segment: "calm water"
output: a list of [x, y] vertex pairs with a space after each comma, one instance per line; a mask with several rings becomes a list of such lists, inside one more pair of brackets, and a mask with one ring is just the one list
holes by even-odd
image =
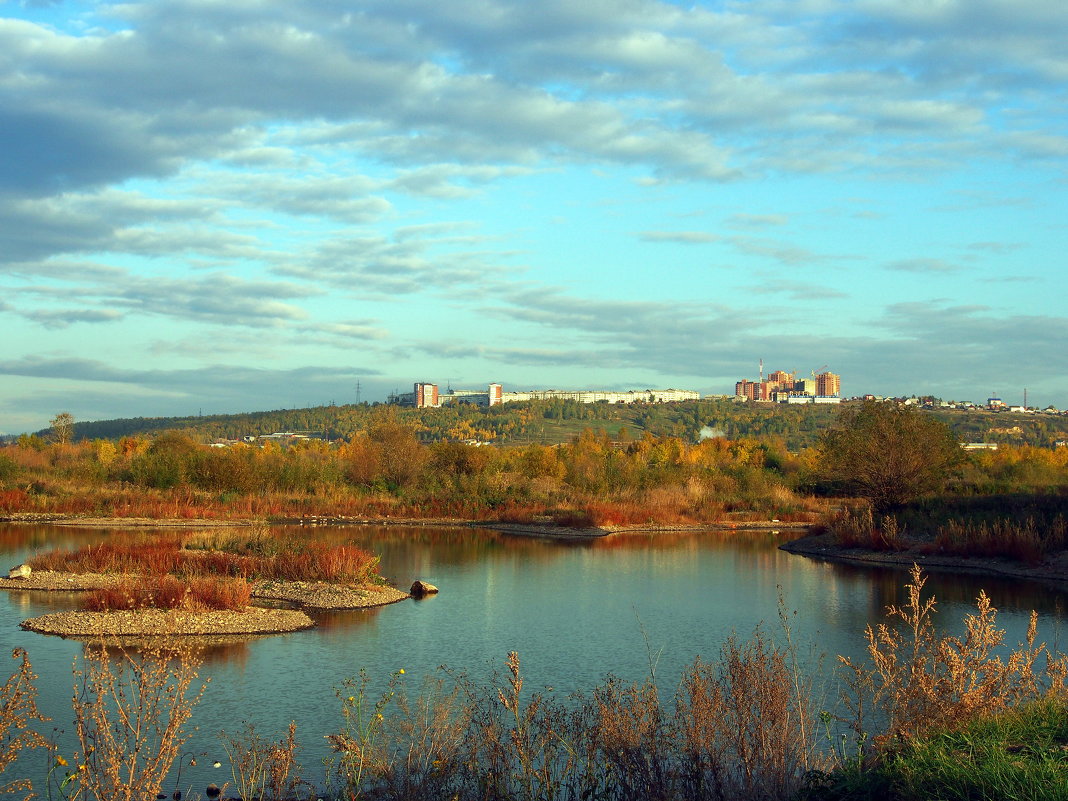
[[[418, 577], [441, 587], [440, 596], [370, 610], [320, 615], [313, 630], [214, 648], [201, 674], [212, 679], [193, 720], [198, 729], [187, 749], [207, 758], [182, 773], [183, 788], [230, 780], [228, 770], [203, 767], [222, 755], [218, 731], [239, 732], [247, 720], [262, 734], [281, 735], [291, 719], [297, 721], [307, 780], [321, 780], [324, 734], [338, 730], [340, 719], [335, 687], [365, 668], [378, 691], [392, 672], [404, 667], [410, 691], [442, 665], [488, 681], [510, 650], [519, 651], [527, 690], [549, 688], [561, 695], [594, 688], [608, 673], [634, 680], [645, 678], [655, 658], [657, 681], [669, 691], [697, 654], [713, 659], [730, 633], [749, 634], [760, 624], [778, 637], [778, 598], [782, 594], [795, 638], [812, 664], [825, 654], [823, 674], [829, 676], [837, 654], [860, 655], [865, 625], [880, 619], [887, 604], [900, 602], [906, 574], [897, 570], [857, 568], [822, 563], [777, 550], [781, 535], [714, 532], [617, 536], [584, 542], [551, 542], [477, 530], [439, 528], [355, 527], [304, 531], [310, 536], [355, 542], [382, 556], [382, 573], [403, 589]], [[76, 605], [74, 594], [0, 592], [0, 639], [4, 654], [17, 645], [26, 648], [40, 677], [41, 707], [59, 729], [70, 730], [71, 665], [83, 647], [80, 643], [21, 631], [20, 620]], [[1024, 582], [933, 574], [927, 586], [939, 599], [940, 624], [956, 630], [981, 588], [991, 596], [1012, 644], [1022, 637], [1031, 608], [1041, 613], [1040, 636], [1048, 642], [1057, 641], [1065, 620], [1065, 594]], [[0, 525], [0, 567], [14, 566], [37, 550], [58, 546], [73, 547], [109, 536], [105, 531]], [[73, 751], [68, 735], [57, 735], [67, 754]], [[5, 678], [15, 663], [0, 671]]]

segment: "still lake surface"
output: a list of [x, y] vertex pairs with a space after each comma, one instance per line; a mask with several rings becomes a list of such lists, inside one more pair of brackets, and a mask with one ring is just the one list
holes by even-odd
[[[779, 600], [782, 596], [794, 639], [807, 663], [830, 683], [837, 654], [862, 656], [864, 626], [882, 620], [886, 605], [901, 602], [907, 574], [901, 570], [834, 565], [777, 550], [790, 534], [717, 531], [619, 535], [584, 541], [552, 541], [477, 529], [361, 526], [299, 530], [308, 536], [355, 543], [381, 556], [381, 573], [403, 590], [418, 578], [438, 585], [442, 593], [422, 601], [410, 600], [377, 609], [316, 615], [316, 629], [211, 648], [201, 674], [211, 680], [192, 722], [198, 728], [185, 750], [198, 754], [198, 767], [183, 769], [182, 786], [196, 789], [230, 780], [218, 733], [240, 733], [247, 721], [262, 735], [281, 737], [290, 721], [297, 721], [306, 779], [321, 784], [325, 734], [337, 731], [341, 721], [335, 688], [364, 669], [370, 674], [372, 698], [401, 667], [408, 692], [416, 694], [423, 677], [437, 675], [441, 665], [488, 684], [510, 650], [519, 652], [527, 692], [549, 689], [559, 697], [592, 689], [610, 674], [634, 681], [646, 678], [655, 659], [655, 676], [668, 697], [696, 655], [713, 660], [730, 633], [746, 637], [758, 626], [780, 639]], [[79, 642], [22, 631], [17, 624], [29, 617], [75, 607], [76, 593], [0, 592], [0, 641], [6, 654], [15, 646], [27, 649], [39, 678], [41, 709], [64, 734], [56, 734], [63, 752], [71, 755], [71, 667], [84, 646]], [[938, 598], [938, 626], [957, 632], [982, 588], [992, 598], [1010, 645], [1022, 640], [1032, 608], [1040, 613], [1040, 639], [1063, 646], [1068, 594], [1039, 584], [998, 578], [932, 573], [926, 588]], [[76, 547], [108, 537], [106, 530], [0, 525], [0, 567], [14, 566], [38, 551], [58, 547]], [[13, 661], [0, 670], [0, 681], [11, 673]], [[224, 762], [222, 770], [209, 767], [216, 757]]]

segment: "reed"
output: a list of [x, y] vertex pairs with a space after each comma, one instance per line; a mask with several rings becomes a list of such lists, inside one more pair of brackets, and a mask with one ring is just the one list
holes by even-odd
[[237, 611], [246, 608], [251, 600], [252, 586], [244, 579], [219, 576], [185, 579], [168, 575], [147, 579], [142, 577], [122, 581], [113, 586], [92, 591], [83, 599], [83, 608], [92, 611], [132, 610], [149, 608], [190, 611], [229, 610]]
[[1050, 554], [1062, 551], [1068, 544], [1068, 525], [1063, 515], [1059, 515], [1042, 528], [1031, 516], [1021, 520], [997, 518], [992, 521], [951, 520], [939, 527], [935, 537], [933, 550], [938, 552], [970, 556], [1001, 557], [1032, 564], [1039, 564]]
[[355, 584], [380, 581], [377, 557], [358, 547], [344, 544], [330, 545], [293, 537], [274, 537], [268, 547], [261, 534], [259, 539], [220, 539], [215, 545], [236, 548], [238, 552], [209, 548], [210, 542], [202, 538], [189, 541], [189, 535], [168, 535], [148, 540], [142, 538], [118, 539], [72, 551], [56, 550], [35, 556], [29, 563], [34, 569], [70, 572], [115, 574], [162, 577], [176, 576], [188, 582], [195, 579], [233, 578], [320, 581]]

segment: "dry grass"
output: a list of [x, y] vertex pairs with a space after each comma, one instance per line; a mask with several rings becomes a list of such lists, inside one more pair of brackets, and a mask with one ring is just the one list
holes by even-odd
[[1063, 515], [1058, 515], [1049, 526], [1039, 526], [1031, 516], [1023, 520], [996, 519], [990, 522], [984, 521], [951, 520], [939, 527], [935, 538], [934, 549], [939, 552], [971, 556], [1004, 557], [1034, 565], [1041, 563], [1049, 553], [1062, 551], [1068, 544], [1068, 525]]
[[155, 796], [188, 738], [184, 728], [206, 685], [197, 690], [191, 689], [198, 676], [200, 658], [189, 649], [172, 652], [149, 648], [136, 654], [124, 651], [112, 654], [102, 646], [88, 646], [80, 669], [76, 670], [73, 703], [75, 726], [80, 748], [74, 774], [77, 790], [72, 794], [101, 801], [142, 801]]
[[926, 580], [918, 566], [913, 565], [905, 605], [887, 607], [888, 622], [866, 627], [868, 662], [863, 664], [839, 657], [849, 672], [850, 696], [847, 700], [856, 733], [867, 732], [875, 712], [884, 722], [881, 743], [915, 737], [933, 729], [950, 729], [980, 717], [990, 715], [1049, 693], [1064, 693], [1068, 674], [1068, 656], [1055, 654], [1043, 643], [1037, 643], [1037, 615], [1033, 611], [1026, 641], [1005, 656], [1001, 655], [1004, 631], [996, 627], [996, 611], [985, 593], [980, 593], [975, 614], [965, 616], [965, 636], [939, 635], [932, 622], [937, 600], [921, 595]]
[[182, 579], [172, 576], [127, 579], [113, 586], [92, 591], [83, 601], [83, 608], [92, 611], [128, 610], [149, 608], [164, 609], [174, 609], [186, 611], [239, 610], [246, 608], [250, 604], [252, 588], [247, 580], [240, 578], [217, 577]]
[[222, 734], [223, 746], [230, 762], [234, 785], [239, 798], [263, 801], [297, 801], [300, 797], [315, 798], [314, 787], [302, 780], [297, 760], [296, 724], [291, 721], [285, 737], [277, 741], [259, 736], [251, 724], [246, 724], [242, 733], [235, 735]]
[[25, 792], [27, 799], [32, 797], [32, 783], [28, 778], [4, 779], [5, 775], [11, 777], [9, 769], [14, 766], [22, 752], [47, 746], [45, 739], [29, 726], [37, 722], [47, 721], [39, 712], [36, 705], [37, 691], [34, 683], [38, 677], [33, 672], [26, 651], [20, 648], [12, 650], [12, 658], [19, 661], [19, 666], [0, 688], [0, 797]]
[[[184, 547], [190, 538], [188, 534], [175, 534], [146, 540], [142, 537], [118, 539], [72, 551], [57, 550], [35, 556], [29, 563], [37, 570], [153, 576], [177, 576], [189, 579], [212, 579], [221, 577], [260, 578], [283, 580], [322, 581], [351, 584], [378, 582], [378, 558], [364, 550], [352, 545], [332, 545], [291, 537], [271, 537], [270, 547], [257, 540], [238, 541], [232, 537], [219, 539], [218, 546], [239, 548], [239, 552], [207, 549], [213, 544], [201, 537], [189, 544], [197, 546], [192, 549]], [[205, 592], [210, 591], [210, 583], [206, 583]]]
[[339, 755], [336, 767], [343, 796], [394, 800], [424, 797], [498, 801], [576, 799], [754, 799], [786, 798], [798, 788], [813, 762], [815, 739], [810, 698], [792, 674], [790, 653], [758, 632], [748, 643], [731, 638], [715, 665], [699, 660], [686, 672], [675, 698], [674, 712], [663, 704], [653, 679], [633, 684], [611, 677], [587, 696], [575, 695], [565, 703], [549, 696], [525, 693], [518, 654], [508, 654], [504, 673], [489, 686], [477, 686], [460, 674], [448, 691], [440, 680], [424, 686], [430, 690], [413, 702], [394, 683], [374, 705], [365, 697], [366, 679], [350, 684], [351, 695], [342, 698], [345, 727], [330, 739]]
[[884, 515], [876, 521], [870, 506], [865, 505], [857, 509], [845, 509], [835, 513], [827, 523], [827, 529], [834, 537], [837, 544], [846, 548], [857, 547], [878, 551], [898, 551], [905, 548], [897, 519], [892, 515]]

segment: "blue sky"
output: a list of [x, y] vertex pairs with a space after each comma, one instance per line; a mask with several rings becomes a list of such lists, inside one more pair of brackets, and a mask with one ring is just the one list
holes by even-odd
[[62, 410], [80, 419], [235, 412], [345, 402], [380, 399], [421, 379], [467, 388], [498, 380], [507, 388], [675, 388], [726, 394], [758, 368], [810, 371], [826, 365], [843, 376], [844, 394], [928, 394], [980, 401], [995, 393], [1009, 402], [1068, 407], [1066, 282], [1068, 122], [1068, 5], [1061, 0], [774, 0], [680, 3], [645, 0], [315, 0], [158, 0], [118, 4], [0, 0], [0, 433], [37, 429]]

